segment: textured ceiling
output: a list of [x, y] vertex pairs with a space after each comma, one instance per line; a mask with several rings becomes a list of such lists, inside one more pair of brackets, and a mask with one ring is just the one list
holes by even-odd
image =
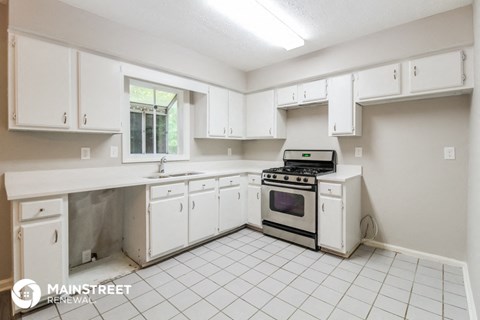
[[208, 6], [207, 0], [60, 0], [65, 3], [118, 23], [122, 24], [158, 37], [191, 49], [226, 63], [241, 70], [248, 71], [302, 55], [343, 42], [395, 26], [453, 9], [471, 4], [473, 0], [257, 0], [284, 21], [298, 34], [305, 39], [305, 46], [289, 51], [269, 45], [232, 22]]

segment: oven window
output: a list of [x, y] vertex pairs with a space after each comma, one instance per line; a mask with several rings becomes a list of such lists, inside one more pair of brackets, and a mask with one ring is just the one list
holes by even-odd
[[300, 217], [304, 217], [305, 207], [305, 199], [303, 195], [296, 194], [278, 191], [270, 191], [270, 210]]

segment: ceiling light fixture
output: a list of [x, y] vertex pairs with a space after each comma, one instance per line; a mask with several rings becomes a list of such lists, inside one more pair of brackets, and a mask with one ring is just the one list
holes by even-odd
[[300, 47], [304, 45], [304, 40], [295, 33], [289, 27], [257, 1], [253, 0], [209, 0], [208, 4], [249, 31], [273, 45], [282, 47], [288, 50]]

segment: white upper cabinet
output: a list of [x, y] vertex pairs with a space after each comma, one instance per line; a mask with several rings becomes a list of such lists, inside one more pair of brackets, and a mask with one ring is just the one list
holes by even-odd
[[277, 94], [277, 105], [280, 106], [286, 106], [297, 105], [298, 103], [298, 86], [296, 85], [280, 88], [276, 90]]
[[60, 129], [66, 129], [70, 127], [74, 100], [72, 78], [72, 49], [34, 39], [21, 36], [14, 36], [12, 43], [12, 49], [10, 53], [10, 69], [10, 89], [9, 97], [10, 101], [9, 126], [12, 130], [19, 127], [32, 127], [39, 130], [43, 128]]
[[325, 101], [327, 98], [327, 80], [323, 79], [318, 81], [307, 82], [299, 85], [298, 90], [299, 99], [299, 104], [305, 104], [309, 103]]
[[463, 51], [455, 51], [417, 59], [411, 60], [409, 64], [410, 74], [410, 91], [413, 93], [439, 90], [449, 88], [453, 88], [463, 86], [465, 80], [464, 67], [464, 55]]
[[208, 101], [209, 135], [213, 137], [225, 137], [227, 132], [228, 120], [228, 111], [229, 95], [228, 90], [221, 88], [210, 86], [209, 88]]
[[358, 72], [357, 77], [356, 89], [357, 91], [357, 100], [360, 101], [368, 99], [392, 96], [401, 94], [401, 64], [398, 63], [366, 70]]
[[245, 95], [210, 85], [208, 95], [197, 93], [193, 93], [193, 101], [195, 113], [195, 138], [227, 138], [238, 139], [244, 137], [245, 120], [244, 113], [244, 96]]
[[246, 95], [246, 138], [285, 138], [286, 131], [285, 128], [286, 117], [285, 110], [278, 110], [275, 105], [274, 90], [269, 90]]
[[79, 115], [79, 128], [87, 130], [110, 131], [120, 131], [121, 127], [121, 113], [123, 93], [123, 76], [121, 70], [121, 64], [117, 61], [79, 51], [78, 57]]
[[352, 74], [344, 75], [331, 78], [330, 77], [328, 86], [329, 90], [328, 111], [328, 130], [330, 136], [357, 136], [361, 135], [361, 110], [359, 106], [354, 103], [353, 96], [353, 78]]
[[228, 124], [229, 128], [227, 133], [229, 137], [236, 138], [243, 138], [245, 134], [245, 119], [244, 115], [245, 111], [245, 95], [236, 92], [230, 91], [228, 93]]

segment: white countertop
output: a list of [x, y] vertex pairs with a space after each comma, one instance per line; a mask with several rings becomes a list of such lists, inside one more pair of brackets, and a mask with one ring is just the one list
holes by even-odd
[[202, 172], [196, 175], [155, 179], [146, 178], [158, 172], [158, 164], [138, 165], [127, 165], [115, 167], [90, 168], [12, 172], [5, 173], [5, 184], [8, 200], [15, 200], [48, 196], [97, 190], [143, 185], [159, 184], [237, 174], [252, 173], [260, 174], [263, 169], [281, 165], [279, 162], [263, 161], [236, 160], [232, 161], [186, 162], [166, 163], [166, 174], [172, 174], [191, 171]]
[[[138, 165], [127, 165], [115, 167], [91, 168], [33, 171], [13, 172], [5, 172], [5, 184], [8, 200], [16, 200], [97, 190], [145, 185], [159, 184], [230, 175], [251, 173], [260, 174], [263, 169], [281, 166], [282, 162], [241, 160], [229, 161], [187, 162], [166, 163], [166, 174], [171, 174], [192, 171], [203, 173], [195, 175], [154, 179], [146, 178], [158, 172], [158, 164]], [[321, 176], [320, 181], [346, 182], [344, 181], [361, 175], [361, 166], [337, 165], [337, 173]]]

